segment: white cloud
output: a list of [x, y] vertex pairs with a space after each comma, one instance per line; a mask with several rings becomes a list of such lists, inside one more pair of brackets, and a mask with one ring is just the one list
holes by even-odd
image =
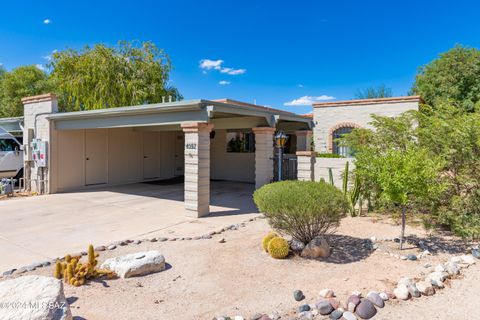
[[228, 85], [232, 82], [223, 80], [221, 81], [219, 81], [219, 85]]
[[223, 65], [224, 61], [220, 59], [218, 60], [202, 59], [201, 61], [200, 59], [199, 67], [203, 70], [202, 73], [206, 74], [208, 69], [209, 70], [216, 70], [223, 74], [234, 75], [238, 75], [245, 74], [247, 70], [245, 69], [236, 69], [228, 67], [223, 67]]
[[284, 103], [285, 106], [309, 106], [316, 102], [323, 101], [332, 100], [336, 99], [335, 97], [326, 95], [322, 95], [320, 96], [303, 96], [297, 99], [287, 102]]
[[226, 74], [224, 73], [231, 75], [239, 75], [244, 74], [246, 73], [246, 69], [241, 69], [225, 68], [221, 68], [220, 72]]
[[297, 87], [302, 88], [305, 86], [302, 84], [298, 84]]
[[52, 20], [48, 19], [45, 19], [43, 22], [43, 24], [47, 25], [52, 23]]
[[42, 58], [48, 61], [51, 61], [52, 59], [52, 54], [56, 53], [57, 52], [59, 51], [57, 49], [53, 49], [55, 50], [52, 50], [51, 54], [44, 56]]
[[220, 70], [222, 65], [224, 61], [222, 60], [218, 60], [202, 59], [200, 62], [200, 68], [206, 70], [212, 70], [210, 69]]
[[44, 66], [40, 64], [37, 64], [35, 65], [37, 69], [38, 68], [40, 70], [44, 71], [45, 69], [45, 67]]

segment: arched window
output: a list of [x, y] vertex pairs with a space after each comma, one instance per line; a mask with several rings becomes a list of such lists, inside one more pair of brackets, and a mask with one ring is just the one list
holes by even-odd
[[337, 139], [341, 138], [343, 135], [351, 133], [353, 131], [354, 127], [342, 127], [337, 129], [332, 132], [332, 153], [340, 155], [344, 157], [348, 157], [351, 156], [351, 151], [349, 147], [339, 145]]

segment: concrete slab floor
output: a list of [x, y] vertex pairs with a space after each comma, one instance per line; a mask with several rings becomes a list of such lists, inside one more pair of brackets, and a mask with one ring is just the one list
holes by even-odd
[[165, 236], [176, 236], [180, 237], [201, 235], [229, 225], [242, 222], [259, 214], [252, 200], [254, 185], [241, 183], [216, 181], [211, 183], [211, 197], [210, 216], [197, 219], [185, 217], [183, 199], [183, 182], [169, 185], [159, 185], [142, 183], [95, 189], [71, 193], [63, 193], [0, 201], [0, 273], [9, 269], [56, 258], [66, 254], [85, 250], [90, 243], [96, 246], [109, 244], [115, 241]]

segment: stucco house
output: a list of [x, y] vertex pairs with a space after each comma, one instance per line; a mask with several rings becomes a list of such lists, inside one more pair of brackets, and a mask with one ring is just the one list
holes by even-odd
[[[349, 155], [348, 150], [336, 145], [335, 138], [357, 127], [369, 127], [371, 113], [389, 116], [395, 116], [407, 110], [417, 109], [421, 100], [418, 96], [376, 99], [339, 101], [314, 104], [312, 114], [308, 116], [228, 99], [214, 100], [191, 100], [87, 111], [59, 113], [57, 98], [52, 94], [23, 98], [24, 109], [23, 128], [26, 188], [44, 193], [72, 192], [124, 184], [173, 179], [184, 176], [183, 197], [187, 216], [200, 217], [209, 214], [211, 180], [218, 180], [251, 183], [257, 188], [274, 180], [276, 166], [273, 141], [275, 132], [284, 131], [290, 136], [286, 151], [286, 160], [294, 160], [295, 178], [303, 180], [318, 180], [328, 174], [328, 168], [332, 168], [338, 180]], [[336, 153], [346, 158], [333, 159], [317, 157], [317, 153]]]

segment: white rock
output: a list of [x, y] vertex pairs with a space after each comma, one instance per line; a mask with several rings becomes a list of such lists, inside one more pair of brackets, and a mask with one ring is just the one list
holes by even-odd
[[445, 266], [446, 272], [451, 276], [458, 275], [460, 272], [460, 268], [458, 264], [450, 261]]
[[165, 268], [165, 258], [157, 251], [146, 251], [112, 258], [105, 261], [100, 267], [101, 269], [105, 269], [113, 271], [121, 278], [127, 278], [135, 276], [140, 276], [156, 272], [163, 271]]
[[382, 300], [386, 301], [390, 299], [389, 298], [388, 295], [384, 292], [380, 292], [379, 295], [382, 299]]
[[241, 316], [236, 316], [235, 315], [234, 320], [243, 320], [245, 319]]
[[413, 280], [407, 277], [405, 277], [401, 278], [398, 282], [398, 286], [403, 286], [408, 287], [406, 286], [412, 285], [414, 284]]
[[435, 290], [432, 285], [431, 282], [427, 281], [421, 281], [416, 284], [417, 289], [424, 295], [427, 296], [433, 295], [435, 292]]
[[362, 295], [361, 291], [356, 290], [354, 291], [350, 294], [358, 296], [360, 299], [362, 296]]
[[0, 308], [0, 319], [12, 320], [17, 319], [42, 320], [46, 319], [55, 320], [72, 320], [72, 315], [69, 306], [65, 298], [62, 281], [51, 277], [40, 276], [34, 275], [27, 275], [15, 279], [7, 280], [0, 282], [0, 302], [12, 302], [21, 305], [25, 303], [26, 307], [14, 307], [10, 308], [4, 307]]
[[470, 255], [464, 255], [460, 256], [461, 262], [466, 264], [471, 265], [476, 263], [476, 259], [472, 256], [474, 255], [468, 254]]
[[436, 271], [434, 272], [445, 272], [446, 270], [444, 265], [440, 264], [436, 266], [434, 270]]
[[376, 236], [373, 236], [370, 238], [371, 242], [375, 243], [377, 240]]
[[398, 299], [402, 300], [406, 300], [408, 299], [410, 295], [408, 290], [406, 286], [401, 285], [394, 289], [394, 293], [397, 298]]
[[310, 320], [314, 318], [314, 317], [311, 311], [304, 311], [300, 313], [299, 314], [299, 319], [304, 320]]
[[446, 280], [445, 273], [439, 272], [432, 272], [426, 277], [426, 281], [430, 281], [430, 283], [436, 287], [440, 288], [444, 288], [443, 280], [444, 282], [445, 278]]
[[330, 289], [324, 289], [319, 292], [319, 295], [324, 298], [330, 298], [335, 296], [334, 293], [334, 291]]
[[351, 312], [347, 311], [343, 313], [342, 317], [346, 320], [357, 320], [356, 316]]

